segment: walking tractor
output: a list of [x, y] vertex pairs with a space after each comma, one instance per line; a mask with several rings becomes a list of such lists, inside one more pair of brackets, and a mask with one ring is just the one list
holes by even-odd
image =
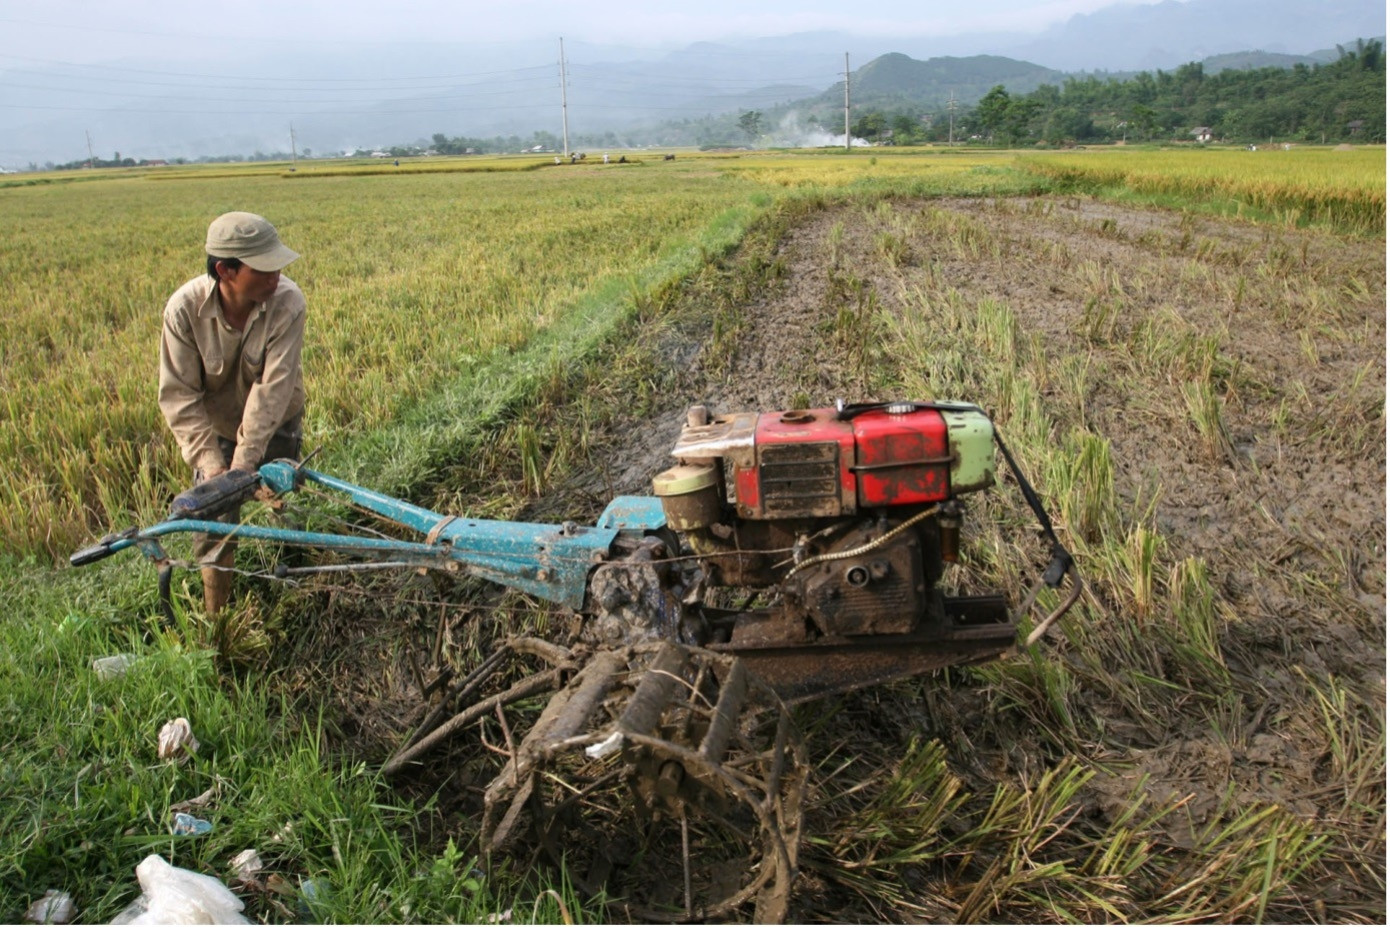
[[[1020, 618], [1030, 613], [1030, 645], [1079, 598], [1082, 582], [1037, 498], [981, 408], [956, 402], [892, 402], [789, 411], [716, 415], [692, 406], [672, 453], [676, 463], [653, 479], [653, 495], [615, 497], [594, 526], [510, 523], [441, 515], [288, 461], [268, 462], [256, 474], [232, 471], [177, 496], [168, 521], [107, 537], [70, 558], [78, 566], [135, 546], [158, 565], [166, 608], [172, 565], [160, 538], [192, 532], [276, 541], [335, 551], [374, 566], [435, 569], [473, 575], [570, 608], [579, 618], [566, 641], [511, 637], [458, 680], [383, 769], [397, 776], [465, 727], [498, 720], [506, 738], [483, 796], [481, 842], [487, 852], [531, 852], [560, 862], [581, 891], [603, 892], [631, 916], [664, 921], [735, 918], [782, 920], [795, 876], [808, 764], [788, 706], [957, 665], [995, 660], [1017, 649]], [[1051, 545], [1051, 561], [1015, 609], [1000, 595], [949, 596], [941, 588], [946, 565], [958, 559], [966, 498], [994, 485], [997, 446]], [[251, 498], [279, 499], [310, 483], [344, 494], [352, 503], [424, 536], [422, 541], [317, 533], [213, 520]], [[1043, 585], [1058, 589], [1050, 615], [1036, 602]], [[336, 565], [277, 568], [282, 576], [343, 567]]]

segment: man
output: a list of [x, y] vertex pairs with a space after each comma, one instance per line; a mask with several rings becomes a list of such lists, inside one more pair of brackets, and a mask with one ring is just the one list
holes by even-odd
[[[305, 396], [300, 362], [307, 304], [300, 288], [280, 272], [300, 255], [283, 245], [274, 226], [260, 215], [230, 211], [210, 224], [206, 237], [207, 273], [180, 286], [165, 307], [160, 348], [159, 404], [187, 462], [193, 467], [195, 485], [232, 469], [253, 471], [268, 460], [299, 457]], [[201, 535], [194, 539], [194, 556], [202, 566], [206, 611], [213, 617], [229, 599], [235, 549], [234, 542]], [[223, 519], [235, 522], [239, 516], [233, 512]]]

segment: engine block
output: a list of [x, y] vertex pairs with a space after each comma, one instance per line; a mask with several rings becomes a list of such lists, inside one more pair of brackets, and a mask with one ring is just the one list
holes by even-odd
[[978, 408], [950, 404], [901, 403], [851, 409], [826, 408], [710, 417], [703, 407], [694, 407], [672, 452], [679, 462], [653, 480], [669, 526], [679, 532], [700, 559], [706, 585], [775, 589], [772, 611], [740, 619], [743, 633], [789, 642], [908, 633], [945, 624], [938, 584], [945, 559], [954, 559], [960, 522], [959, 496], [994, 484], [992, 424]]

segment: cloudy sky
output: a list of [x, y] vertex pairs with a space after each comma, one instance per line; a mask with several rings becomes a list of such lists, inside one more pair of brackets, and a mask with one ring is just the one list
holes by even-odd
[[[596, 125], [661, 121], [674, 113], [717, 112], [729, 95], [774, 85], [811, 96], [840, 81], [845, 51], [856, 68], [890, 50], [923, 58], [942, 55], [1002, 54], [1061, 70], [1166, 68], [1221, 52], [1260, 49], [1303, 54], [1355, 38], [1384, 34], [1384, 0], [1175, 0], [1091, 0], [694, 0], [241, 0], [213, 5], [186, 0], [0, 0], [0, 168], [72, 162], [95, 150], [144, 159], [282, 150], [293, 125], [298, 145], [328, 152], [351, 144], [390, 145], [444, 131], [452, 135], [526, 134], [547, 125], [560, 83], [556, 38], [564, 38], [568, 67], [565, 84]], [[1143, 16], [1111, 15], [1042, 35], [1077, 15], [1125, 5], [1142, 8]], [[727, 44], [724, 48], [690, 47], [701, 40]]]
[[651, 0], [489, 0], [483, 3], [442, 0], [295, 0], [238, 0], [234, 3], [201, 5], [177, 0], [0, 0], [0, 69], [36, 59], [86, 63], [162, 54], [183, 61], [195, 56], [199, 47], [239, 44], [254, 52], [385, 41], [487, 43], [556, 36], [607, 44], [666, 46], [738, 36], [748, 37], [836, 29], [862, 35], [949, 35], [980, 31], [1034, 31], [1071, 16], [1113, 4], [1116, 0], [980, 0], [965, 4], [935, 0], [877, 0], [867, 7], [838, 0], [702, 0], [698, 3]]

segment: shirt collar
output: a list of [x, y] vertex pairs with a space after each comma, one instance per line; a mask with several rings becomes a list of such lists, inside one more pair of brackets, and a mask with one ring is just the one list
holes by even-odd
[[208, 290], [197, 310], [197, 316], [201, 319], [214, 319], [221, 313], [218, 299], [218, 289], [216, 281], [209, 276], [204, 278], [208, 284]]
[[[208, 291], [196, 313], [199, 319], [214, 319], [221, 317], [225, 318], [220, 306], [219, 289], [216, 282], [210, 276], [206, 278], [209, 283]], [[268, 302], [255, 303], [248, 317], [248, 325], [251, 320], [259, 317], [265, 313]]]

